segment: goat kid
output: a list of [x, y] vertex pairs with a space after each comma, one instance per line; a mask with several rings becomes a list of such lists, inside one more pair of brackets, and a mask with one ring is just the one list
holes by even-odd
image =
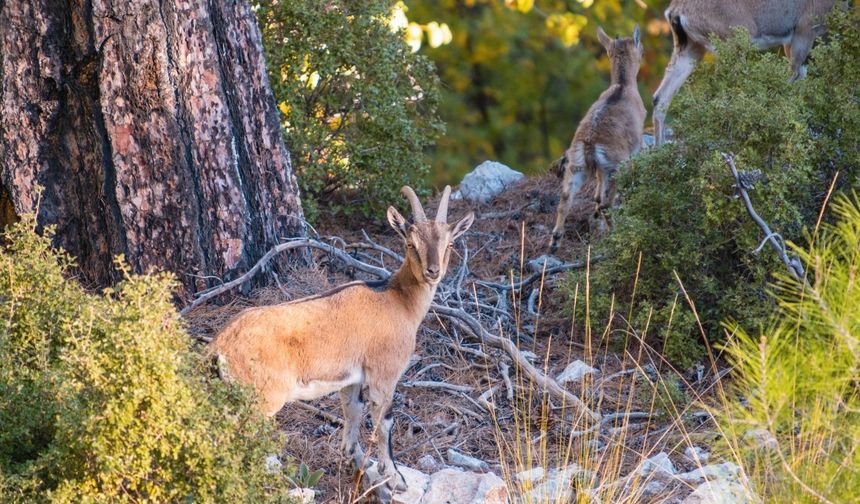
[[451, 188], [445, 187], [435, 220], [429, 222], [414, 191], [408, 187], [401, 189], [411, 204], [414, 223], [410, 224], [394, 207], [389, 207], [387, 217], [390, 224], [406, 243], [405, 260], [399, 269], [386, 280], [377, 282], [352, 281], [325, 293], [273, 306], [246, 309], [230, 322], [210, 344], [228, 378], [253, 386], [259, 395], [263, 411], [270, 416], [278, 412], [286, 402], [315, 399], [339, 390], [345, 420], [342, 448], [347, 457], [351, 457], [356, 469], [363, 469], [365, 455], [359, 443], [359, 431], [364, 415], [364, 399], [370, 400], [374, 429], [371, 441], [378, 442], [379, 474], [389, 479], [380, 497], [387, 501], [395, 489], [404, 489], [393, 460], [390, 436], [393, 420], [390, 409], [395, 388], [415, 348], [417, 331], [429, 308], [439, 283], [446, 273], [454, 240], [468, 230], [475, 218], [472, 212], [454, 225], [447, 224], [447, 209]]
[[616, 189], [614, 177], [619, 165], [640, 151], [646, 111], [636, 81], [643, 52], [638, 24], [634, 29], [632, 38], [610, 39], [600, 27], [597, 32], [599, 40], [607, 52], [611, 63], [611, 85], [590, 108], [577, 128], [569, 148], [555, 164], [558, 175], [563, 175], [562, 191], [549, 248], [555, 253], [564, 231], [565, 219], [571, 210], [575, 197], [588, 180], [597, 177], [597, 187], [594, 197], [597, 204], [597, 214], [614, 204]]
[[665, 13], [673, 35], [673, 52], [665, 71], [664, 78], [653, 96], [653, 122], [655, 134], [655, 141], [658, 145], [664, 143], [664, 129], [666, 113], [674, 96], [707, 52], [713, 52], [710, 35], [725, 39], [732, 35], [733, 27], [746, 27], [754, 44], [762, 50], [782, 44], [791, 62], [793, 72], [792, 81], [804, 77], [806, 73], [805, 64], [815, 38], [826, 30], [822, 18], [831, 11], [838, 0], [673, 0]]

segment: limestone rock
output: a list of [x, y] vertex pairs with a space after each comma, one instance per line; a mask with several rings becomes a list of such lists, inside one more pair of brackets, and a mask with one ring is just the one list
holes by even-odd
[[545, 254], [526, 263], [527, 270], [534, 273], [539, 273], [544, 271], [544, 264], [546, 264], [546, 268], [547, 270], [554, 267], [562, 265], [563, 261], [554, 256]]
[[419, 504], [506, 504], [508, 495], [507, 488], [503, 480], [493, 473], [484, 474], [471, 472], [466, 472], [451, 468], [447, 468], [435, 473], [430, 479], [429, 487]]
[[561, 384], [571, 382], [580, 382], [585, 375], [599, 372], [597, 369], [590, 366], [580, 360], [575, 360], [568, 365], [556, 379]]
[[457, 199], [461, 197], [469, 201], [481, 203], [488, 203], [496, 196], [501, 193], [509, 186], [525, 177], [522, 173], [515, 171], [503, 164], [492, 161], [485, 161], [478, 166], [465, 176], [459, 187]]
[[313, 504], [315, 501], [315, 490], [308, 488], [295, 488], [288, 491], [287, 495], [292, 501], [297, 502], [301, 504]]
[[447, 456], [449, 464], [473, 471], [480, 472], [484, 472], [489, 471], [489, 465], [484, 461], [464, 454], [452, 448], [447, 450]]
[[731, 480], [720, 479], [705, 482], [698, 486], [681, 504], [753, 504], [759, 502], [737, 479]]

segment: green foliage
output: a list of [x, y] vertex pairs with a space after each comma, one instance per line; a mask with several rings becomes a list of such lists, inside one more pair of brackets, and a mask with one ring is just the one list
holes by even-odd
[[301, 187], [307, 215], [312, 219], [317, 213], [317, 205], [326, 205], [333, 211], [347, 213], [357, 210], [367, 213], [383, 208], [383, 202], [395, 201], [400, 187], [406, 183], [419, 189], [424, 186], [428, 167], [424, 152], [443, 128], [436, 114], [437, 81], [432, 64], [425, 58], [412, 52], [403, 39], [403, 31], [392, 30], [389, 22], [393, 2], [389, 0], [336, 0], [323, 3], [314, 0], [264, 1], [256, 2], [268, 63], [270, 81], [281, 112], [286, 140], [292, 151], [294, 165]]
[[0, 254], [0, 296], [5, 314], [0, 324], [0, 458], [0, 500], [14, 502], [99, 502], [180, 501], [285, 502], [289, 483], [284, 474], [267, 472], [264, 463], [266, 455], [279, 452], [279, 441], [274, 424], [255, 411], [249, 393], [215, 379], [204, 358], [193, 349], [171, 302], [171, 291], [177, 285], [170, 275], [129, 276], [115, 288], [93, 295], [68, 278], [74, 264], [67, 254], [51, 249], [51, 230], [40, 236], [34, 232], [34, 217], [26, 216], [5, 234], [6, 247]]
[[501, 0], [406, 0], [409, 19], [421, 23], [437, 22], [448, 24], [453, 35], [452, 43], [436, 47], [422, 46], [421, 51], [435, 62], [444, 85], [441, 89], [440, 112], [446, 124], [448, 134], [439, 140], [432, 160], [433, 180], [438, 183], [455, 183], [476, 164], [486, 159], [496, 159], [529, 174], [541, 173], [567, 148], [580, 119], [609, 82], [609, 61], [596, 36], [597, 26], [603, 26], [610, 35], [630, 35], [636, 22], [642, 29], [645, 56], [639, 76], [640, 91], [646, 104], [651, 105], [648, 97], [657, 86], [671, 50], [671, 37], [662, 14], [668, 2], [661, 0], [623, 2], [619, 0], [581, 1], [551, 0], [523, 1]]
[[[730, 317], [752, 327], [766, 316], [772, 306], [765, 289], [771, 272], [783, 267], [769, 249], [753, 255], [762, 235], [735, 194], [733, 177], [718, 152], [734, 152], [740, 170], [760, 170], [762, 175], [750, 193], [757, 211], [771, 226], [785, 236], [796, 236], [815, 213], [814, 191], [798, 188], [813, 188], [809, 158], [810, 142], [799, 87], [788, 83], [789, 69], [784, 58], [772, 53], [761, 53], [751, 46], [746, 34], [741, 32], [726, 42], [716, 44], [719, 57], [702, 65], [678, 95], [672, 109], [677, 142], [643, 152], [628, 163], [618, 183], [624, 203], [613, 216], [613, 232], [600, 244], [607, 259], [594, 271], [592, 292], [616, 292], [619, 312], [631, 311], [634, 322], [650, 321], [653, 344], [663, 343], [664, 356], [684, 369], [705, 355], [696, 314], [710, 339], [720, 338], [719, 322]], [[632, 276], [641, 258], [634, 301]], [[595, 300], [605, 316], [609, 301]]]
[[301, 463], [293, 476], [288, 476], [289, 481], [298, 488], [313, 488], [324, 474], [324, 470], [320, 469], [311, 472], [305, 463]]
[[809, 69], [809, 77], [803, 81], [805, 102], [810, 112], [810, 127], [813, 132], [815, 165], [827, 180], [831, 180], [837, 170], [842, 173], [837, 187], [860, 186], [860, 83], [860, 5], [848, 12], [832, 14], [828, 21], [829, 34], [826, 43], [818, 45], [812, 52], [812, 63]]
[[[795, 246], [795, 250], [809, 267], [807, 284], [781, 275], [775, 288], [779, 299], [779, 310], [771, 319], [769, 326], [756, 337], [733, 324], [729, 328], [735, 336], [725, 350], [734, 369], [731, 399], [718, 417], [732, 449], [757, 487], [757, 492], [768, 502], [855, 502], [860, 492], [860, 379], [860, 289], [856, 277], [860, 262], [860, 208], [845, 197], [839, 197], [834, 207], [839, 223], [825, 228], [820, 237], [807, 251]], [[775, 446], [765, 449], [750, 442], [750, 430], [766, 433], [776, 441]]]

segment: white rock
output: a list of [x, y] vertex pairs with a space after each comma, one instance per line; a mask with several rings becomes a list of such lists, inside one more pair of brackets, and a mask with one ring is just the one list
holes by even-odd
[[538, 359], [538, 356], [533, 352], [526, 350], [520, 352], [522, 357], [526, 359], [527, 361], [534, 362]]
[[544, 264], [546, 264], [546, 270], [563, 264], [562, 260], [554, 256], [545, 254], [527, 262], [526, 265], [528, 271], [536, 273], [544, 271]]
[[566, 502], [571, 499], [576, 489], [576, 479], [586, 484], [590, 484], [594, 478], [594, 474], [577, 464], [570, 464], [568, 466], [551, 470], [543, 483], [535, 485], [533, 489], [527, 492], [523, 496], [524, 502]]
[[271, 473], [279, 472], [282, 469], [283, 465], [281, 461], [277, 455], [271, 455], [265, 458], [265, 462], [266, 470]]
[[521, 484], [533, 484], [543, 479], [546, 474], [546, 472], [543, 467], [538, 466], [528, 470], [522, 471], [516, 474], [515, 479]]
[[[431, 476], [428, 490], [420, 500], [420, 504], [506, 504], [508, 495], [507, 488], [503, 480], [493, 473], [485, 474], [461, 471], [453, 468], [449, 468], [439, 471]], [[413, 501], [413, 504], [419, 501]]]
[[665, 452], [661, 452], [643, 461], [637, 470], [640, 476], [644, 478], [650, 477], [664, 479], [676, 474], [676, 470], [670, 458]]
[[684, 453], [685, 457], [691, 462], [697, 464], [703, 464], [707, 462], [710, 456], [709, 452], [697, 446], [689, 446], [685, 448]]
[[[392, 498], [394, 504], [414, 504], [420, 501], [420, 500], [427, 490], [431, 477], [424, 473], [415, 469], [402, 465], [397, 465], [398, 472], [402, 475], [407, 487], [405, 491], [395, 493]], [[369, 481], [375, 483], [381, 481], [381, 476], [379, 475], [376, 461], [366, 471], [366, 476]]]
[[450, 447], [447, 452], [447, 457], [449, 464], [473, 471], [480, 472], [484, 472], [489, 471], [489, 465], [484, 461], [464, 454]]
[[655, 480], [648, 481], [634, 492], [634, 494], [639, 500], [653, 497], [664, 493], [668, 484], [661, 481]]
[[308, 488], [295, 488], [288, 491], [287, 495], [291, 500], [291, 502], [297, 502], [301, 504], [313, 504], [315, 499], [315, 490]]
[[740, 468], [735, 464], [728, 461], [723, 463], [704, 466], [685, 473], [680, 474], [675, 477], [691, 485], [701, 483], [706, 480], [715, 480], [719, 479], [730, 480], [737, 479], [740, 474]]
[[426, 454], [418, 459], [417, 464], [423, 471], [433, 472], [440, 468], [441, 466], [432, 455]]
[[581, 380], [585, 375], [599, 372], [597, 369], [590, 366], [580, 360], [575, 360], [568, 365], [556, 379], [560, 383], [577, 382]]
[[515, 171], [503, 164], [492, 161], [485, 161], [466, 175], [460, 184], [458, 192], [465, 200], [482, 203], [487, 203], [511, 185], [525, 177], [522, 173]]
[[682, 502], [682, 504], [753, 504], [760, 501], [753, 495], [737, 480], [721, 480], [709, 481], [701, 484], [686, 498]]

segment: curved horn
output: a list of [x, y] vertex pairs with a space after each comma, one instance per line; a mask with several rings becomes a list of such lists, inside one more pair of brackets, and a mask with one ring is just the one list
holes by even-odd
[[401, 191], [405, 197], [409, 200], [412, 210], [414, 222], [422, 222], [427, 220], [422, 206], [417, 196], [412, 188], [408, 186], [403, 186]]
[[439, 205], [436, 216], [435, 221], [439, 223], [447, 223], [448, 204], [451, 192], [451, 188], [449, 184], [445, 186]]

